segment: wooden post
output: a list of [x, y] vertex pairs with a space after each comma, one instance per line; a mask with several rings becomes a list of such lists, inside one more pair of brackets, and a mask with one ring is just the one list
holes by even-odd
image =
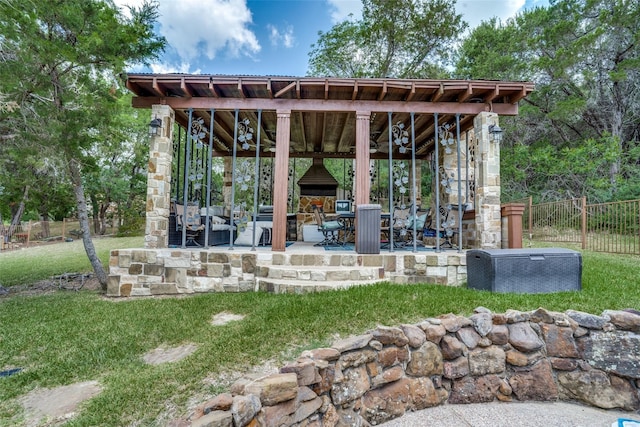
[[29, 247], [31, 231], [32, 224], [32, 220], [29, 220], [28, 225], [27, 234], [26, 247]]
[[370, 162], [369, 148], [370, 138], [370, 119], [371, 113], [367, 111], [358, 111], [356, 114], [356, 167], [355, 176], [356, 180], [355, 201], [356, 207], [360, 204], [368, 204], [370, 199], [370, 178], [369, 174]]
[[502, 206], [501, 210], [502, 212], [502, 216], [507, 218], [508, 242], [508, 248], [522, 248], [522, 217], [525, 209], [525, 205], [521, 203], [510, 203]]
[[290, 136], [291, 110], [277, 110], [276, 145], [273, 195], [274, 199], [273, 224], [272, 235], [272, 251], [285, 251], [286, 245], [287, 219], [288, 191], [288, 168], [289, 158]]
[[586, 249], [587, 245], [586, 236], [586, 222], [587, 218], [586, 211], [586, 196], [582, 196], [582, 209], [581, 220], [582, 224], [581, 229], [581, 247], [583, 250]]

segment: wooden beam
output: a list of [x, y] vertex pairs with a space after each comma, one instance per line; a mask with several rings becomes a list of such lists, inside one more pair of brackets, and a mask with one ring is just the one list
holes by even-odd
[[266, 90], [268, 94], [268, 98], [271, 99], [273, 99], [273, 95], [271, 83], [271, 79], [268, 79], [266, 85]]
[[[136, 108], [149, 108], [153, 105], [162, 104], [168, 105], [175, 109], [186, 109], [190, 108], [199, 109], [233, 110], [237, 109], [246, 110], [275, 110], [282, 109], [304, 111], [329, 112], [345, 112], [363, 110], [374, 112], [385, 112], [426, 114], [430, 113], [453, 114], [459, 113], [476, 115], [487, 110], [485, 104], [474, 103], [434, 102], [371, 101], [288, 99], [254, 99], [202, 98], [146, 97], [133, 97], [132, 106]], [[499, 103], [492, 106], [493, 112], [509, 116], [518, 114], [518, 105], [509, 103], [505, 104]]]
[[218, 98], [219, 96], [219, 95], [213, 82], [211, 78], [208, 84], [208, 85], [209, 90], [213, 97]]
[[499, 85], [495, 85], [497, 86], [485, 97], [484, 102], [486, 103], [490, 103], [497, 98], [500, 94], [500, 89]]
[[284, 94], [288, 92], [293, 88], [296, 87], [297, 82], [295, 81], [293, 82], [292, 82], [282, 89], [275, 94], [275, 98], [279, 98]]
[[410, 102], [414, 97], [416, 93], [415, 82], [412, 82], [411, 89], [410, 93], [409, 94], [405, 100], [405, 102]]
[[193, 93], [188, 85], [186, 84], [185, 79], [186, 78], [182, 77], [180, 87], [182, 91], [190, 97], [193, 97]]
[[382, 101], [386, 95], [387, 93], [387, 83], [386, 79], [383, 83], [382, 89], [381, 90], [378, 96], [378, 101]]
[[152, 83], [152, 88], [154, 92], [155, 93], [159, 96], [166, 96], [166, 95], [157, 80], [158, 79], [154, 77]]
[[458, 102], [461, 103], [462, 103], [466, 101], [472, 97], [473, 93], [473, 88], [471, 83], [470, 82], [467, 89], [460, 97], [459, 95]]
[[516, 104], [520, 100], [527, 96], [527, 91], [525, 87], [523, 86], [521, 91], [515, 95], [509, 98], [511, 103]]
[[246, 99], [246, 94], [244, 93], [243, 82], [242, 84], [242, 79], [239, 78], [238, 81], [238, 86], [237, 84], [238, 92], [239, 92], [242, 99]]
[[431, 100], [431, 102], [436, 102], [440, 100], [444, 94], [444, 88], [442, 83], [440, 83], [440, 86], [436, 93], [433, 96]]

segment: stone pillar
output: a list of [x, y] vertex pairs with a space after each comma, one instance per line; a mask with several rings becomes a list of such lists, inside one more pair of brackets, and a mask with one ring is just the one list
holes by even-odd
[[493, 124], [498, 124], [498, 114], [484, 111], [474, 118], [474, 131], [476, 138], [476, 158], [475, 166], [476, 190], [475, 223], [477, 235], [477, 243], [481, 249], [497, 249], [501, 247], [501, 228], [500, 179], [500, 146], [492, 140], [488, 127]]
[[[522, 218], [525, 208], [525, 204], [515, 203], [509, 203], [502, 206], [501, 210], [503, 219], [506, 224], [507, 235], [508, 237], [506, 248], [522, 248]], [[505, 247], [503, 243], [503, 248]]]
[[174, 111], [168, 105], [153, 105], [151, 117], [162, 119], [162, 126], [159, 131], [159, 135], [150, 138], [149, 158], [147, 180], [146, 224], [145, 229], [145, 248], [168, 248], [169, 219], [171, 187], [171, 176], [173, 153], [173, 128], [175, 117]]

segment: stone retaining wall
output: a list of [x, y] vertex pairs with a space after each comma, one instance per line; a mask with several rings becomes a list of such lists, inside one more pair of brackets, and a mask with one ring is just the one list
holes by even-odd
[[383, 277], [396, 284], [429, 283], [458, 286], [466, 281], [466, 254], [453, 252], [402, 252], [374, 254], [333, 254], [329, 252], [321, 254], [262, 252], [251, 251], [245, 247], [238, 247], [231, 251], [227, 248], [191, 249], [123, 249], [111, 251], [107, 292], [107, 296], [120, 297], [199, 293], [204, 292], [250, 292], [260, 290], [256, 280], [261, 277], [267, 277], [269, 266], [290, 266], [294, 268], [305, 266], [343, 267], [347, 268], [378, 267], [383, 270]]
[[363, 335], [341, 340], [330, 347], [306, 351], [294, 362], [282, 367], [279, 373], [260, 377], [245, 377], [237, 381], [230, 390], [199, 406], [189, 420], [177, 420], [175, 425], [199, 427], [208, 426], [309, 426], [320, 427], [377, 425], [412, 411], [447, 403], [456, 404], [502, 401], [574, 401], [606, 409], [637, 411], [640, 407], [640, 313], [633, 311], [605, 311], [599, 316], [571, 310], [564, 313], [551, 312], [541, 308], [532, 312], [509, 311], [498, 315], [480, 306], [469, 318], [450, 314], [398, 327], [381, 326]]

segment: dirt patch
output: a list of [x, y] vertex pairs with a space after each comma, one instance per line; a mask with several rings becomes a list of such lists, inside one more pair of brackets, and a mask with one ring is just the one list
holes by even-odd
[[233, 321], [238, 321], [244, 319], [245, 316], [231, 313], [227, 312], [222, 312], [213, 316], [211, 323], [214, 326], [218, 326], [226, 324]]
[[39, 425], [43, 421], [47, 420], [47, 425], [53, 426], [61, 424], [73, 417], [77, 408], [82, 402], [91, 398], [100, 393], [103, 390], [97, 381], [88, 381], [59, 387], [52, 389], [36, 389], [20, 399], [25, 411], [26, 425], [28, 427]]
[[18, 285], [0, 289], [0, 299], [5, 298], [9, 298], [15, 296], [36, 296], [49, 294], [60, 291], [78, 291], [82, 290], [97, 291], [101, 291], [101, 286], [97, 278], [89, 273], [69, 273], [36, 282], [26, 285]]
[[170, 348], [157, 348], [147, 353], [142, 357], [146, 364], [157, 365], [164, 363], [175, 362], [186, 358], [197, 350], [197, 346], [193, 344], [186, 344], [181, 346]]

